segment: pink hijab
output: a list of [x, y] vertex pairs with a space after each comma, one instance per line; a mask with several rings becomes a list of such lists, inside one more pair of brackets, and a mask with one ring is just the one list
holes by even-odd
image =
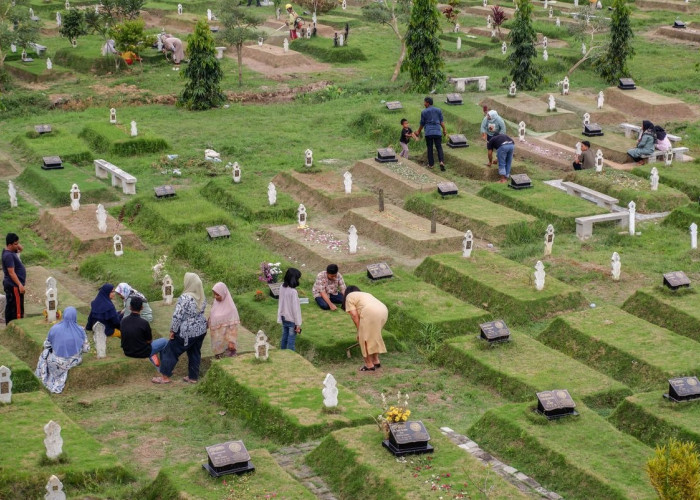
[[241, 323], [237, 309], [226, 285], [222, 282], [219, 282], [214, 285], [213, 290], [224, 299], [222, 301], [214, 300], [211, 308], [209, 321], [211, 329], [224, 324], [236, 324]]

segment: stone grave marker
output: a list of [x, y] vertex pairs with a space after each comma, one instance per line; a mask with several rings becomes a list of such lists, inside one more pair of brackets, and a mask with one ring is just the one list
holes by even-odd
[[663, 284], [669, 288], [673, 290], [677, 290], [682, 287], [690, 287], [690, 281], [686, 274], [682, 271], [676, 271], [663, 274]]
[[377, 156], [374, 160], [381, 163], [392, 162], [398, 162], [395, 151], [390, 147], [385, 148], [381, 148], [377, 149]]
[[668, 150], [664, 152], [664, 158], [665, 166], [669, 167], [670, 166], [672, 165], [673, 159], [674, 157], [673, 152], [670, 148]]
[[49, 480], [45, 488], [47, 493], [44, 497], [45, 500], [66, 500], [66, 495], [63, 489], [63, 484], [56, 475], [52, 475]]
[[526, 125], [524, 121], [521, 121], [518, 126], [518, 131], [519, 139], [522, 143], [523, 142], [525, 141], [526, 129]]
[[300, 204], [297, 211], [297, 217], [298, 227], [299, 229], [303, 229], [308, 227], [307, 222], [307, 215], [305, 206], [302, 204]]
[[595, 159], [595, 164], [596, 172], [602, 172], [603, 168], [603, 154], [602, 152], [599, 148], [596, 152]]
[[489, 342], [488, 343], [510, 341], [510, 331], [506, 324], [503, 320], [494, 320], [496, 321], [487, 322], [479, 325], [480, 327], [480, 338]]
[[429, 443], [430, 437], [425, 427], [421, 421], [406, 421], [408, 422], [392, 423], [389, 424], [389, 439], [383, 441], [382, 445], [390, 451], [394, 456], [401, 457], [408, 454], [421, 454], [433, 452], [433, 448]]
[[597, 102], [597, 109], [602, 109], [604, 104], [604, 95], [603, 91], [601, 91], [598, 93]]
[[327, 408], [333, 408], [338, 406], [338, 393], [337, 382], [332, 374], [328, 373], [325, 378], [323, 383], [324, 387], [322, 390], [323, 400], [324, 406]]
[[341, 48], [344, 44], [344, 34], [342, 33], [340, 33], [338, 37], [338, 44]]
[[698, 227], [696, 223], [694, 221], [690, 226], [689, 228], [691, 237], [691, 249], [696, 251], [697, 247], [697, 231]]
[[313, 153], [311, 149], [307, 149], [305, 152], [305, 167], [310, 168], [313, 166]]
[[287, 53], [289, 49], [289, 43], [287, 38], [285, 38], [283, 44], [283, 49], [285, 53]]
[[342, 10], [346, 10], [347, 6], [347, 1], [345, 0], [343, 0], [341, 6], [342, 6]]
[[174, 292], [173, 283], [171, 278], [168, 274], [163, 278], [162, 291], [162, 297], [166, 305], [171, 305], [173, 300]]
[[436, 208], [432, 208], [431, 219], [431, 231], [430, 229], [431, 234], [435, 234], [436, 233], [437, 225], [436, 217], [437, 215]]
[[311, 33], [312, 33], [311, 29], [307, 28], [306, 31], [306, 37], [307, 39], [311, 39]]
[[551, 255], [554, 238], [554, 229], [552, 224], [548, 224], [545, 235], [545, 246], [544, 255], [546, 256]]
[[532, 188], [532, 182], [527, 174], [511, 174], [510, 181], [508, 187], [516, 190]]
[[634, 236], [636, 233], [635, 222], [636, 224], [635, 216], [636, 218], [636, 204], [634, 201], [630, 201], [628, 205], [629, 215], [629, 232], [630, 236]]
[[492, 22], [492, 17], [489, 13], [486, 18], [486, 23], [487, 29], [492, 29], [492, 25], [493, 21]]
[[43, 125], [37, 125], [34, 127], [36, 132], [41, 135], [52, 132], [52, 128], [51, 125], [45, 124], [41, 124]]
[[4, 366], [0, 366], [0, 403], [11, 403], [12, 395], [12, 389], [13, 383], [11, 377], [11, 371], [8, 367]]
[[182, 15], [183, 11], [183, 7], [182, 4], [179, 3], [177, 6], [177, 11], [178, 15]]
[[95, 322], [93, 326], [93, 336], [95, 344], [96, 352], [96, 358], [99, 359], [106, 358], [107, 343], [106, 345], [107, 338], [105, 334], [105, 326], [100, 322]]
[[212, 19], [212, 13], [211, 9], [207, 9], [207, 17], [208, 21], [211, 21]]
[[97, 210], [96, 211], [96, 215], [98, 223], [98, 228], [99, 232], [103, 233], [107, 233], [107, 212], [102, 204], [98, 204]]
[[509, 87], [509, 94], [507, 94], [511, 97], [515, 97], [517, 92], [517, 87], [515, 82], [513, 81], [512, 81]]
[[543, 52], [542, 56], [544, 61], [548, 61], [548, 53], [547, 49], [544, 49]]
[[502, 42], [501, 50], [503, 55], [505, 55], [507, 52], [507, 45], [505, 41]]
[[392, 110], [403, 109], [403, 107], [400, 101], [388, 101], [385, 103], [387, 110]]
[[448, 137], [447, 146], [451, 148], [458, 148], [469, 147], [469, 145], [466, 136], [462, 134], [449, 134]]
[[545, 274], [544, 264], [538, 260], [535, 266], [535, 271], [534, 275], [535, 281], [535, 286], [537, 291], [540, 291], [544, 289], [545, 282], [545, 278], [546, 272]]
[[348, 171], [346, 171], [343, 175], [344, 180], [343, 178], [344, 188], [345, 194], [351, 194], [352, 190], [352, 174]]
[[45, 293], [45, 304], [47, 316], [47, 321], [50, 323], [56, 322], [57, 318], [58, 303], [57, 298], [57, 290], [54, 288], [49, 288]]
[[282, 283], [268, 283], [269, 293], [270, 296], [275, 299], [279, 299], [279, 295], [281, 287], [282, 287]]
[[653, 167], [651, 171], [650, 180], [650, 189], [653, 191], [658, 191], [659, 181], [659, 176], [658, 171], [656, 167]]
[[61, 426], [51, 419], [44, 427], [44, 431], [45, 435], [44, 444], [46, 448], [46, 456], [51, 460], [57, 459], [62, 453], [63, 440], [61, 436]]
[[584, 55], [585, 56], [587, 51], [586, 44], [584, 43], [582, 43], [581, 48], [582, 55]]
[[569, 95], [570, 86], [570, 82], [568, 76], [565, 76], [562, 82], [562, 86], [561, 95]]
[[462, 246], [463, 251], [462, 256], [464, 258], [470, 258], [471, 254], [473, 250], [473, 235], [471, 230], [467, 230], [463, 239]]
[[259, 37], [258, 40], [258, 46], [262, 46], [264, 42], [264, 41], [263, 37]]
[[10, 201], [10, 206], [15, 209], [18, 205], [17, 197], [17, 193], [16, 189], [12, 180], [8, 181], [8, 193]]
[[117, 122], [117, 113], [115, 108], [111, 108], [110, 111], [110, 124], [116, 124]]
[[114, 255], [118, 257], [123, 255], [124, 251], [123, 250], [122, 237], [117, 234], [113, 236], [113, 243]]
[[45, 284], [46, 286], [46, 290], [52, 289], [57, 290], [57, 282], [55, 278], [53, 277], [48, 277], [46, 280]]
[[348, 231], [348, 235], [349, 253], [352, 254], [356, 254], [357, 252], [358, 238], [357, 231], [354, 225], [351, 225]]
[[449, 93], [447, 94], [446, 95], [446, 99], [445, 103], [449, 105], [462, 105], [463, 103], [463, 99], [460, 93]]
[[460, 32], [460, 24], [458, 23], [456, 23], [453, 30], [455, 34]]
[[456, 48], [458, 51], [461, 50], [462, 41], [460, 36], [459, 38], [458, 36], [456, 43]]
[[622, 90], [632, 90], [636, 89], [636, 86], [634, 80], [630, 78], [620, 78], [619, 81], [618, 87]]
[[173, 197], [177, 195], [172, 185], [163, 185], [154, 187], [155, 197], [159, 199]]
[[206, 228], [209, 240], [212, 240], [220, 238], [230, 238], [230, 231], [226, 225], [219, 225], [217, 226], [211, 226]]
[[[278, 7], [275, 12], [276, 18], [276, 20], [279, 20], [280, 18], [281, 13], [281, 9]], [[262, 45], [261, 43], [260, 45]]]
[[223, 443], [206, 447], [208, 462], [201, 466], [213, 477], [218, 477], [229, 474], [241, 474], [254, 471], [255, 468], [251, 460], [251, 457], [242, 441], [230, 441]]
[[259, 330], [256, 336], [256, 340], [254, 345], [255, 357], [260, 360], [267, 361], [269, 356], [269, 350], [270, 346], [268, 342], [268, 339], [263, 330]]
[[681, 377], [669, 379], [669, 390], [668, 394], [664, 394], [664, 397], [672, 401], [677, 402], [689, 401], [693, 400], [700, 399], [700, 382], [696, 376], [691, 376], [687, 377]]
[[16, 53], [17, 49], [16, 45], [13, 42], [10, 46], [11, 50], [12, 53]]
[[59, 169], [63, 169], [62, 160], [59, 156], [46, 156], [42, 158], [42, 169], [46, 170]]
[[584, 128], [585, 126], [590, 124], [590, 114], [588, 113], [584, 113], [583, 118], [583, 122]]
[[53, 65], [51, 60], [52, 59], [48, 58], [46, 60], [46, 67], [48, 71], [52, 70]]
[[232, 169], [232, 175], [234, 183], [240, 183], [241, 181], [241, 177], [242, 173], [241, 168], [238, 163], [239, 162], [234, 162]]
[[561, 26], [561, 22], [560, 17], [557, 16], [555, 20], [555, 25], [556, 27], [560, 27]]
[[130, 133], [131, 137], [137, 137], [138, 133], [137, 128], [137, 122], [132, 120], [130, 124], [131, 128]]
[[274, 183], [270, 182], [268, 185], [268, 192], [267, 190], [268, 197], [268, 201], [270, 206], [274, 206], [276, 204], [277, 192]]
[[371, 264], [367, 266], [367, 275], [369, 279], [375, 280], [392, 277], [393, 273], [389, 266], [386, 262]]
[[548, 47], [548, 37], [546, 36], [544, 36], [542, 42], [543, 49], [547, 49]]
[[80, 190], [78, 185], [74, 183], [71, 188], [70, 193], [71, 204], [71, 208], [73, 212], [77, 212], [80, 207], [80, 201], [81, 195]]
[[383, 189], [379, 188], [378, 199], [378, 208], [379, 212], [383, 212], [385, 208], [384, 205], [384, 193]]
[[556, 111], [556, 101], [553, 95], [551, 93], [548, 98], [548, 109], [551, 113], [552, 112]]
[[443, 197], [451, 195], [458, 195], [458, 186], [453, 182], [449, 181], [445, 181], [437, 184], [437, 189], [439, 194]]
[[488, 0], [483, 0], [483, 6], [485, 9], [488, 5]]
[[548, 13], [548, 18], [552, 19], [553, 17], [553, 7], [550, 7]]
[[613, 252], [611, 259], [611, 273], [613, 281], [619, 281], [621, 272], [621, 262], [619, 254], [617, 252]]
[[575, 145], [575, 154], [579, 156], [582, 154], [582, 150], [581, 148], [582, 146], [581, 142], [577, 142]]
[[577, 406], [567, 390], [561, 389], [557, 390], [537, 392], [538, 406], [537, 411], [550, 419], [579, 414], [573, 409]]
[[60, 28], [62, 24], [62, 18], [60, 12], [56, 12], [56, 26]]

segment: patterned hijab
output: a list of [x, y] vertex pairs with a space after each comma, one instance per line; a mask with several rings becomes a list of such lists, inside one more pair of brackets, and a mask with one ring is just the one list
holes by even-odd
[[205, 303], [205, 298], [203, 286], [200, 278], [196, 273], [186, 272], [184, 279], [184, 286], [183, 295], [188, 295], [194, 298], [198, 308], [202, 309]]
[[209, 324], [211, 328], [224, 324], [240, 323], [238, 311], [227, 287], [223, 282], [219, 282], [213, 287], [213, 291], [223, 298], [221, 301], [214, 299], [211, 309], [209, 321]]
[[135, 289], [131, 288], [127, 283], [119, 283], [115, 289], [115, 292], [121, 296], [125, 301], [130, 297], [137, 297], [141, 298], [144, 302], [148, 302], [147, 301], [146, 297]]

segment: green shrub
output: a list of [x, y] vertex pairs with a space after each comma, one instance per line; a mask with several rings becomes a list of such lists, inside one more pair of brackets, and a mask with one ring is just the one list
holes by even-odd
[[684, 442], [671, 438], [664, 446], [657, 446], [654, 457], [647, 462], [646, 469], [652, 485], [662, 500], [695, 500], [700, 499], [700, 456], [697, 451], [695, 443], [689, 442]]

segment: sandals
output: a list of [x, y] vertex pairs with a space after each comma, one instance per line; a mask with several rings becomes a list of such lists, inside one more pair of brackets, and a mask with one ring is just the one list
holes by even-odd
[[374, 367], [375, 369], [377, 368], [381, 368], [381, 363], [376, 363], [375, 365], [374, 363]]
[[186, 376], [181, 379], [185, 382], [192, 384], [195, 384], [199, 382], [196, 380], [191, 379], [187, 376]]
[[171, 383], [171, 380], [169, 379], [164, 379], [163, 377], [159, 376], [157, 377], [153, 377], [151, 381], [155, 384], [167, 384]]
[[363, 365], [360, 369], [359, 371], [363, 372], [368, 371], [375, 371], [375, 367], [374, 366], [370, 368], [366, 366]]

